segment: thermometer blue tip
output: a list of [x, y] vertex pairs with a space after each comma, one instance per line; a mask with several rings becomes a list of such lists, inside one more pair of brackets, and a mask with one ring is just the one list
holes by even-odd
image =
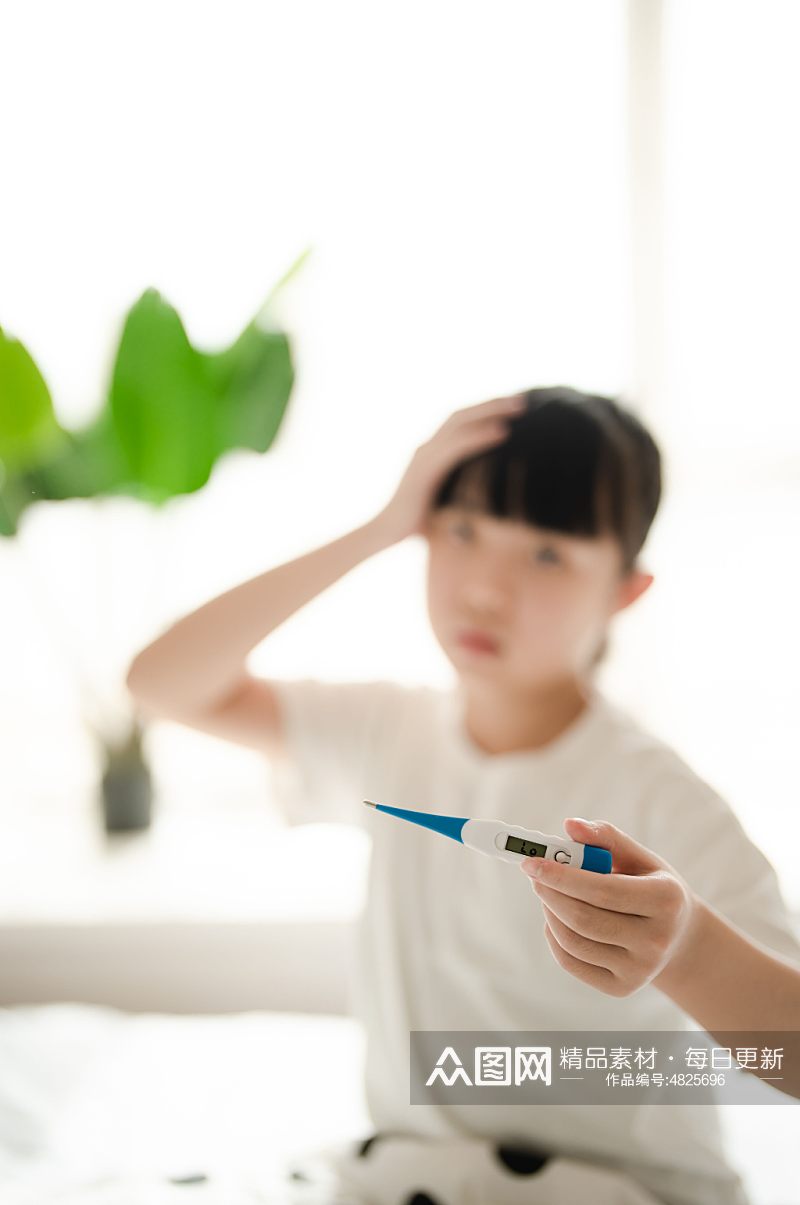
[[461, 832], [467, 819], [396, 808], [386, 805], [376, 804], [366, 800], [364, 804], [378, 810], [427, 828], [440, 833], [460, 842], [462, 841]]

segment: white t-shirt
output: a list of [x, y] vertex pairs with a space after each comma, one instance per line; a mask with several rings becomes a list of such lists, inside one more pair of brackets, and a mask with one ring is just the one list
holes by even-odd
[[[626, 1170], [669, 1205], [732, 1205], [745, 1200], [739, 1181], [722, 1159], [715, 1109], [707, 1106], [410, 1106], [409, 1035], [411, 1030], [678, 1030], [686, 1026], [686, 1015], [652, 986], [623, 999], [606, 996], [575, 979], [557, 965], [545, 943], [540, 905], [519, 869], [466, 850], [454, 841], [363, 807], [362, 799], [461, 817], [493, 818], [546, 832], [561, 833], [565, 816], [608, 820], [667, 859], [699, 894], [748, 933], [778, 952], [800, 958], [771, 865], [746, 835], [729, 807], [670, 750], [598, 696], [559, 738], [539, 750], [490, 755], [477, 748], [465, 733], [462, 695], [383, 682], [334, 684], [308, 680], [275, 683], [295, 778], [282, 791], [289, 822], [343, 822], [363, 826], [373, 839], [368, 901], [359, 929], [356, 1007], [367, 1028], [367, 1095], [377, 1131], [446, 1137], [456, 1134], [525, 1138], [543, 1148], [607, 1163]], [[528, 956], [520, 959], [521, 935]]]

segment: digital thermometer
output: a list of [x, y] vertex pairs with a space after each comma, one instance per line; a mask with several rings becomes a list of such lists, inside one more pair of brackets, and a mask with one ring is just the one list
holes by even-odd
[[396, 808], [364, 800], [365, 805], [443, 834], [487, 856], [497, 858], [510, 863], [520, 863], [528, 857], [538, 857], [600, 873], [611, 873], [612, 856], [609, 851], [599, 847], [578, 843], [559, 837], [492, 820], [467, 819]]

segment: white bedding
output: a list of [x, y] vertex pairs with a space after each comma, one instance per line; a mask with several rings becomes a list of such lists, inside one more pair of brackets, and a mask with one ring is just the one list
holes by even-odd
[[[248, 1205], [282, 1200], [283, 1166], [290, 1155], [370, 1131], [361, 1091], [362, 1035], [355, 1022], [346, 1018], [295, 1014], [253, 1013], [223, 1017], [134, 1015], [80, 1005], [54, 1005], [0, 1010], [0, 1201], [5, 1205], [154, 1205], [176, 1201], [186, 1204]], [[209, 1177], [203, 1184], [175, 1186], [168, 1181], [198, 1174]]]
[[[363, 1038], [357, 1023], [348, 1018], [259, 1012], [218, 1017], [134, 1015], [81, 1005], [48, 1005], [0, 1010], [0, 1205], [282, 1205], [287, 1200], [283, 1169], [292, 1155], [371, 1132], [361, 1086]], [[745, 1107], [724, 1110], [731, 1158], [744, 1174], [753, 1205], [800, 1205], [800, 1107]], [[202, 1174], [206, 1180], [182, 1186], [171, 1181]]]

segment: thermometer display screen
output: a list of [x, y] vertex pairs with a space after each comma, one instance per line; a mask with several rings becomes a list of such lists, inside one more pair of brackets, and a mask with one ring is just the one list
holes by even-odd
[[506, 850], [529, 857], [545, 857], [547, 849], [546, 845], [508, 835], [505, 847]]

